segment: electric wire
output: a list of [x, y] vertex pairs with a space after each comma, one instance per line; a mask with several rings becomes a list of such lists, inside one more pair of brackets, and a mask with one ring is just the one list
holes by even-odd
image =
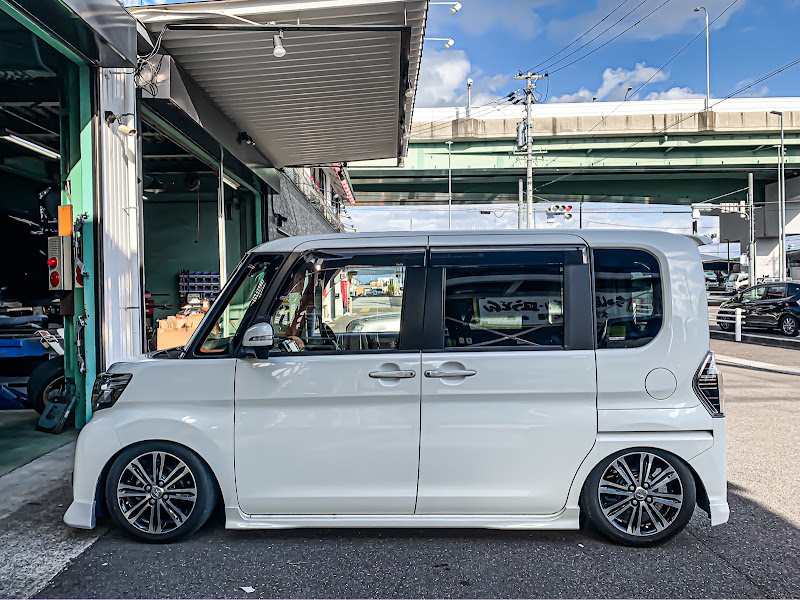
[[541, 65], [546, 63], [568, 49], [600, 25], [625, 4], [631, 0], [624, 0], [614, 8], [614, 9], [577, 38], [572, 41], [572, 42], [555, 53], [546, 58], [529, 70], [535, 72]]

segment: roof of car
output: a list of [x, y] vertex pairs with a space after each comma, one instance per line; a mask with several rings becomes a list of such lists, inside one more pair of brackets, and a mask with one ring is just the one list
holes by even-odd
[[521, 238], [532, 243], [552, 243], [556, 240], [566, 243], [578, 243], [582, 240], [589, 245], [606, 245], [613, 243], [636, 246], [655, 246], [665, 251], [674, 250], [685, 250], [689, 247], [695, 247], [699, 242], [691, 236], [685, 236], [658, 231], [643, 231], [615, 229], [592, 229], [568, 230], [550, 229], [537, 231], [531, 230], [508, 229], [504, 230], [470, 231], [417, 231], [373, 232], [338, 234], [329, 234], [287, 237], [264, 243], [254, 248], [254, 252], [290, 252], [307, 243], [323, 247], [325, 243], [334, 241], [339, 245], [344, 238], [356, 245], [369, 241], [373, 244], [377, 240], [390, 245], [400, 242], [399, 238], [449, 237], [460, 244], [467, 242], [473, 242], [478, 245], [490, 242], [502, 244], [504, 236], [508, 238], [507, 243], [519, 243]]

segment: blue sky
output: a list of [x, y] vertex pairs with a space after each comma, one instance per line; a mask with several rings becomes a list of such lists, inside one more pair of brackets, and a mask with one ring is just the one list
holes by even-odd
[[[462, 0], [463, 8], [453, 17], [446, 6], [430, 6], [427, 37], [452, 37], [457, 44], [448, 52], [440, 42], [426, 42], [422, 61], [419, 106], [463, 104], [467, 76], [474, 79], [473, 104], [481, 105], [519, 87], [513, 80], [514, 73], [531, 68], [550, 71], [548, 101], [581, 100], [620, 100], [629, 84], [636, 88], [705, 28], [703, 13], [692, 11], [699, 3], [707, 7], [712, 21], [730, 7], [711, 27], [711, 95], [721, 98], [800, 54], [795, 43], [800, 15], [800, 0], [690, 0], [523, 0]], [[705, 39], [703, 34], [635, 97], [689, 97], [705, 94]], [[794, 96], [800, 92], [797, 72], [789, 71], [747, 91], [749, 95]], [[617, 39], [575, 63], [556, 71], [627, 29], [655, 9], [653, 13]], [[596, 28], [554, 59], [540, 64], [608, 16]], [[608, 31], [561, 63], [556, 62], [610, 27]], [[544, 93], [547, 86], [543, 80], [538, 88]]]
[[[636, 89], [704, 30], [704, 15], [693, 10], [699, 3], [706, 7], [712, 20], [710, 50], [712, 97], [724, 97], [800, 55], [797, 27], [800, 22], [800, 0], [461, 0], [462, 10], [452, 16], [448, 6], [430, 5], [426, 37], [454, 38], [455, 46], [447, 51], [439, 41], [425, 42], [416, 102], [416, 106], [463, 106], [466, 102], [466, 78], [474, 79], [472, 103], [475, 107], [491, 102], [521, 86], [512, 79], [517, 72], [528, 69], [551, 72], [547, 80], [540, 81], [539, 90], [547, 102], [605, 101], [622, 100], [629, 85]], [[705, 37], [701, 34], [631, 100], [705, 96]], [[598, 214], [587, 213], [587, 226], [598, 227], [622, 226], [661, 229], [677, 232], [691, 231], [691, 216], [685, 207], [638, 207], [631, 205], [593, 206]], [[355, 208], [350, 209], [354, 225], [362, 231], [406, 229], [413, 223], [414, 229], [447, 229], [447, 208]], [[515, 207], [491, 206], [457, 206], [453, 214], [453, 228], [484, 229], [517, 227]], [[800, 96], [800, 67], [796, 67], [748, 90], [743, 96]], [[716, 218], [702, 218], [699, 233], [716, 232]], [[122, 0], [127, 5], [166, 4], [174, 0]], [[541, 227], [577, 227], [576, 221], [546, 224], [542, 213]]]

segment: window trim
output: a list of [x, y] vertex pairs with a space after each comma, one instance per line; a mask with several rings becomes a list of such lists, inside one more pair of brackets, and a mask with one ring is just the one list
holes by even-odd
[[[365, 248], [337, 248], [333, 249], [315, 248], [292, 253], [279, 272], [275, 282], [262, 297], [256, 312], [260, 311], [264, 302], [268, 302], [270, 307], [267, 312], [272, 313], [279, 296], [296, 271], [299, 264], [305, 264], [308, 254], [324, 252], [343, 254], [342, 259], [367, 255], [386, 254], [409, 255], [418, 254], [422, 259], [421, 266], [403, 266], [406, 270], [401, 316], [401, 334], [398, 340], [398, 348], [394, 349], [330, 350], [319, 350], [287, 354], [275, 354], [270, 357], [292, 356], [296, 358], [303, 357], [372, 354], [387, 354], [392, 355], [402, 352], [419, 351], [422, 335], [421, 327], [425, 285], [425, 266], [427, 262], [426, 247], [414, 247], [400, 250], [391, 248]], [[404, 330], [408, 330], [407, 323], [417, 323], [417, 331], [403, 335]], [[241, 348], [239, 331], [235, 343], [238, 356]], [[250, 324], [248, 319], [247, 327], [242, 327], [242, 333]], [[409, 288], [412, 293], [407, 295]]]
[[[594, 334], [596, 351], [640, 350], [649, 346], [660, 337], [667, 328], [665, 326], [671, 313], [671, 306], [668, 306], [667, 301], [672, 299], [664, 292], [668, 287], [669, 270], [665, 268], [665, 263], [661, 259], [659, 255], [645, 247], [620, 245], [608, 246], [601, 246], [591, 247], [590, 254], [592, 290], [592, 312], [594, 323]], [[619, 251], [640, 251], [649, 255], [655, 260], [659, 270], [661, 313], [662, 322], [658, 332], [646, 343], [640, 346], [604, 348], [599, 347], [597, 336], [598, 323], [595, 304], [596, 294], [597, 267], [595, 257], [595, 252], [600, 250]]]
[[[431, 257], [428, 268], [428, 283], [426, 289], [423, 343], [422, 352], [537, 352], [548, 351], [557, 352], [595, 349], [594, 300], [592, 293], [593, 280], [587, 255], [589, 247], [577, 245], [542, 245], [538, 246], [501, 246], [477, 250], [470, 247], [438, 247], [429, 249]], [[444, 306], [446, 287], [446, 263], [440, 266], [434, 255], [451, 253], [462, 256], [473, 255], [488, 252], [498, 257], [511, 254], [517, 259], [504, 260], [509, 266], [519, 266], [519, 254], [542, 252], [564, 252], [564, 344], [560, 346], [481, 346], [445, 347], [444, 324]], [[481, 268], [498, 264], [493, 261], [487, 262], [477, 259], [474, 264], [463, 263], [451, 266], [460, 268], [472, 266]]]

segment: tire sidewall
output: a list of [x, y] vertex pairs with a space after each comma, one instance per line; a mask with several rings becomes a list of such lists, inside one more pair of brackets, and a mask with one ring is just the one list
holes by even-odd
[[44, 393], [50, 383], [65, 375], [63, 356], [57, 356], [37, 366], [31, 373], [28, 380], [27, 389], [28, 397], [30, 405], [40, 416], [44, 411], [46, 407], [44, 397]]
[[[784, 315], [781, 319], [779, 323], [779, 329], [782, 334], [789, 337], [793, 337], [797, 336], [800, 331], [800, 323], [798, 323], [798, 319], [792, 315]], [[784, 330], [784, 323], [788, 320], [792, 320], [794, 323], [794, 333], [786, 333]]]
[[[613, 541], [624, 545], [640, 547], [655, 546], [667, 541], [682, 531], [691, 518], [696, 504], [696, 487], [694, 477], [690, 469], [682, 459], [671, 453], [662, 449], [643, 447], [636, 447], [618, 451], [603, 459], [592, 471], [585, 482], [581, 497], [581, 504], [593, 526], [605, 536]], [[683, 504], [676, 519], [663, 531], [652, 535], [639, 537], [630, 535], [620, 531], [608, 522], [600, 506], [598, 492], [599, 481], [607, 467], [620, 456], [636, 452], [646, 452], [651, 453], [667, 461], [678, 473], [683, 491], [684, 499]]]
[[[195, 533], [208, 519], [216, 505], [217, 497], [216, 483], [207, 466], [194, 452], [177, 443], [165, 441], [140, 442], [130, 446], [117, 455], [110, 467], [105, 485], [105, 498], [108, 511], [114, 523], [128, 535], [142, 541], [153, 543], [166, 543], [181, 540]], [[124, 468], [136, 457], [153, 451], [164, 452], [171, 454], [182, 460], [190, 469], [194, 477], [197, 489], [197, 500], [193, 510], [188, 519], [175, 530], [162, 534], [152, 534], [142, 531], [131, 525], [123, 515], [116, 496], [116, 488]]]

